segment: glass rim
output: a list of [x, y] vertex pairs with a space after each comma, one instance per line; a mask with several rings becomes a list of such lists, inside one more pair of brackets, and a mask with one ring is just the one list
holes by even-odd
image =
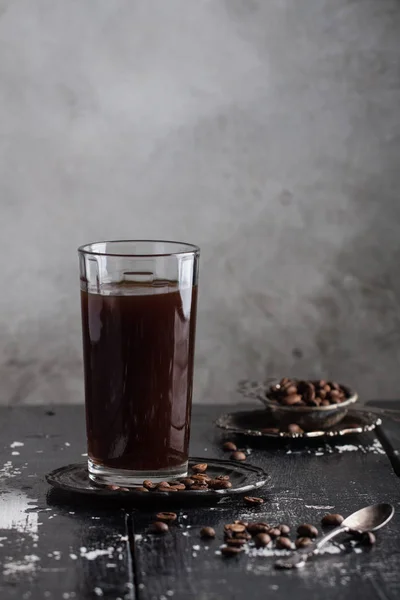
[[[84, 244], [78, 247], [78, 253], [90, 256], [106, 256], [126, 258], [164, 257], [175, 256], [189, 254], [200, 254], [200, 248], [193, 244], [170, 240], [138, 239], [124, 240], [103, 240]], [[125, 244], [159, 243], [168, 244], [185, 247], [186, 248], [175, 252], [149, 252], [137, 253], [129, 252], [125, 253], [119, 252], [103, 252], [90, 249], [101, 244]]]

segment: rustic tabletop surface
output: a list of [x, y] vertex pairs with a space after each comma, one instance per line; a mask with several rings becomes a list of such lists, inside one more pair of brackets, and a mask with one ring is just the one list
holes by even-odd
[[[35, 407], [1, 408], [0, 413], [1, 448], [0, 467], [0, 600], [83, 599], [108, 599], [185, 600], [196, 597], [200, 600], [285, 598], [342, 600], [349, 598], [392, 600], [400, 598], [400, 483], [399, 479], [400, 425], [387, 422], [375, 433], [332, 440], [328, 443], [316, 440], [305, 442], [240, 440], [237, 445], [249, 451], [247, 462], [264, 468], [271, 476], [270, 484], [255, 494], [266, 499], [262, 507], [248, 508], [239, 496], [212, 506], [169, 506], [179, 517], [166, 536], [148, 535], [147, 530], [160, 506], [134, 507], [63, 494], [50, 489], [44, 478], [46, 473], [62, 465], [85, 460], [84, 407], [66, 406], [57, 408]], [[364, 506], [383, 501], [394, 503], [396, 513], [392, 521], [377, 534], [377, 544], [370, 548], [354, 547], [341, 540], [313, 559], [300, 571], [275, 571], [276, 550], [251, 548], [237, 557], [226, 559], [219, 552], [224, 524], [239, 518], [289, 524], [293, 529], [303, 521], [318, 525], [325, 512], [338, 512], [346, 515]], [[222, 409], [215, 406], [194, 406], [191, 452], [194, 456], [226, 458], [221, 449], [222, 442], [231, 438], [212, 425]], [[200, 528], [206, 524], [215, 528], [218, 536], [212, 541], [202, 541], [199, 535]]]

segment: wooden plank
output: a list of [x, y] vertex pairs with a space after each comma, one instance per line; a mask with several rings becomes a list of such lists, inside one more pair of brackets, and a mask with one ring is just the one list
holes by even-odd
[[0, 596], [2, 600], [42, 600], [95, 599], [102, 598], [132, 600], [134, 596], [131, 556], [129, 547], [126, 511], [116, 506], [104, 506], [81, 501], [78, 497], [66, 502], [64, 496], [50, 492], [43, 475], [60, 465], [85, 460], [84, 407], [70, 406], [56, 408], [49, 412], [46, 408], [34, 407], [0, 408], [0, 503]]
[[[254, 600], [280, 597], [285, 598], [344, 600], [354, 598], [394, 600], [400, 596], [399, 554], [400, 550], [400, 484], [382, 447], [374, 435], [367, 434], [325, 444], [317, 440], [308, 443], [268, 442], [249, 440], [243, 447], [253, 446], [248, 462], [265, 468], [272, 476], [272, 487], [263, 491], [262, 495], [266, 501], [262, 508], [249, 510], [239, 499], [211, 508], [177, 508], [178, 523], [164, 538], [146, 534], [148, 526], [154, 519], [154, 511], [134, 514], [135, 542], [134, 550], [139, 599], [165, 598], [184, 600], [194, 597], [208, 600], [250, 598]], [[318, 524], [324, 513], [334, 511], [347, 515], [361, 507], [386, 500], [395, 505], [397, 512], [392, 522], [379, 533], [377, 545], [369, 550], [353, 549], [331, 546], [328, 552], [314, 559], [303, 570], [287, 572], [274, 570], [276, 555], [256, 556], [254, 551], [233, 559], [225, 559], [216, 553], [222, 540], [223, 524], [241, 518], [266, 521], [270, 523], [287, 522], [293, 529], [302, 522]], [[221, 441], [228, 438], [212, 426], [221, 409], [217, 407], [199, 407], [194, 410], [191, 453], [199, 456], [222, 457]], [[209, 543], [199, 539], [199, 529], [206, 524], [216, 528], [218, 539]]]
[[[391, 461], [393, 468], [398, 476], [400, 477], [400, 422], [389, 418], [382, 418], [383, 423], [381, 427], [378, 427], [377, 434]], [[400, 410], [400, 401], [371, 401], [366, 403], [369, 406], [375, 406], [379, 408], [384, 408]]]

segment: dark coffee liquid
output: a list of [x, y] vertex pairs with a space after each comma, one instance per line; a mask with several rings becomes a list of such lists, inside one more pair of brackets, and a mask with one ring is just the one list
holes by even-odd
[[187, 460], [189, 439], [197, 294], [197, 287], [180, 290], [169, 282], [157, 282], [157, 285], [127, 284], [115, 285], [101, 293], [81, 292], [88, 448], [89, 456], [96, 464], [111, 468], [135, 470], [156, 470], [182, 465]]

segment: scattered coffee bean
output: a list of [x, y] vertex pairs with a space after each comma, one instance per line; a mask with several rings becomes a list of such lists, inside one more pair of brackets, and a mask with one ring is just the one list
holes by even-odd
[[230, 530], [234, 533], [241, 533], [245, 531], [246, 529], [246, 527], [244, 525], [235, 523], [230, 526]]
[[233, 452], [237, 450], [237, 445], [232, 442], [228, 441], [223, 444], [223, 450], [225, 451], [229, 451]]
[[[146, 492], [148, 493], [149, 491], [150, 490], [145, 487], [140, 486], [133, 489], [136, 491], [142, 492]], [[127, 488], [120, 488], [121, 491], [129, 491], [129, 489]]]
[[287, 427], [288, 432], [294, 434], [301, 434], [304, 432], [302, 428], [299, 425], [295, 424], [289, 424]]
[[363, 545], [370, 546], [375, 544], [376, 542], [376, 536], [371, 532], [364, 532], [361, 537], [360, 542]]
[[296, 548], [302, 548], [307, 546], [313, 543], [311, 539], [308, 537], [299, 537], [295, 542]]
[[183, 484], [188, 487], [189, 486], [193, 485], [196, 482], [191, 478], [184, 478], [180, 480], [182, 484]]
[[254, 535], [260, 533], [268, 533], [268, 532], [271, 528], [269, 524], [264, 522], [255, 522], [253, 523], [248, 523], [247, 528], [248, 532]]
[[242, 538], [227, 538], [225, 541], [228, 546], [240, 547], [244, 545], [245, 545], [247, 540]]
[[160, 521], [156, 521], [150, 526], [149, 531], [152, 533], [159, 534], [163, 534], [168, 533], [169, 529], [168, 525], [164, 522]]
[[280, 524], [276, 527], [280, 530], [282, 536], [287, 536], [290, 532], [290, 528], [288, 525], [284, 524]]
[[223, 556], [228, 557], [232, 557], [237, 555], [242, 551], [242, 547], [232, 546], [225, 546], [221, 548], [221, 552]]
[[171, 485], [173, 484], [170, 485], [170, 489], [180, 491], [182, 491], [186, 489], [186, 486], [184, 484], [180, 483], [174, 483], [176, 484]]
[[207, 469], [208, 466], [207, 463], [201, 463], [192, 466], [192, 470], [196, 473], [204, 473]]
[[343, 522], [344, 518], [342, 515], [338, 514], [327, 514], [322, 518], [321, 523], [324, 526], [338, 526]]
[[292, 543], [288, 537], [284, 536], [281, 536], [276, 539], [276, 548], [281, 549], [288, 549], [288, 550], [292, 549]]
[[247, 457], [246, 458], [246, 454], [240, 451], [235, 451], [237, 452], [233, 452], [230, 458], [233, 460], [238, 461], [245, 461]]
[[238, 533], [235, 533], [231, 532], [234, 538], [237, 539], [241, 539], [247, 541], [251, 540], [252, 536], [246, 531]]
[[256, 547], [264, 547], [268, 545], [271, 541], [271, 538], [269, 534], [265, 533], [258, 533], [254, 538], [254, 540]]
[[276, 538], [280, 536], [281, 534], [281, 532], [279, 528], [271, 528], [268, 532], [268, 533], [271, 537], [272, 538]]
[[212, 527], [206, 526], [207, 527], [203, 527], [200, 531], [200, 536], [203, 538], [215, 538], [216, 533], [214, 529]]
[[168, 482], [164, 481], [157, 483], [156, 487], [157, 489], [161, 487], [165, 488], [170, 487], [170, 484]]
[[177, 517], [176, 513], [172, 512], [158, 512], [156, 516], [157, 520], [160, 521], [171, 522], [176, 520], [178, 518]]
[[214, 479], [208, 482], [209, 489], [210, 488], [215, 490], [222, 489], [228, 489], [232, 487], [232, 483], [230, 481]]
[[245, 498], [244, 496], [244, 501], [246, 504], [253, 505], [260, 505], [264, 503], [264, 500], [261, 498], [256, 497], [252, 497], [246, 496]]
[[230, 477], [229, 475], [218, 475], [220, 476], [216, 476], [215, 479], [223, 481], [227, 481], [231, 478]]
[[153, 489], [157, 486], [150, 480], [144, 480], [143, 483], [143, 487], [144, 487], [150, 490], [151, 489]]
[[196, 474], [192, 476], [192, 478], [195, 482], [199, 482], [202, 483], [210, 481], [210, 479], [207, 475], [201, 474]]
[[299, 537], [305, 537], [314, 538], [318, 536], [318, 529], [312, 525], [310, 524], [301, 524], [297, 529], [297, 533]]

